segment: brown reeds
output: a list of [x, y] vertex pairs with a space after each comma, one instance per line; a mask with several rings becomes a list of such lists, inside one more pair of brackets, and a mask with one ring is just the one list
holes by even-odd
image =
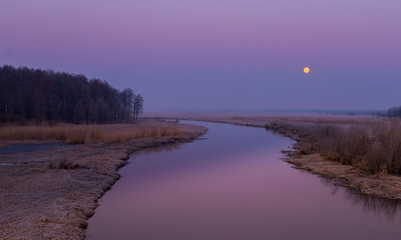
[[321, 152], [326, 159], [338, 161], [344, 164], [350, 164], [368, 172], [373, 173], [383, 172], [395, 174], [401, 174], [401, 126], [399, 122], [385, 122], [372, 125], [358, 125], [345, 128], [330, 126], [311, 128], [309, 131], [316, 140], [316, 149]]
[[90, 168], [84, 165], [77, 164], [67, 160], [68, 159], [64, 158], [59, 162], [57, 163], [52, 161], [52, 162], [49, 163], [47, 167], [49, 169], [63, 169], [67, 170], [72, 169], [88, 169]]
[[89, 144], [95, 142], [101, 142], [109, 144], [126, 142], [140, 138], [157, 138], [167, 136], [174, 136], [182, 133], [182, 129], [177, 126], [171, 125], [134, 124], [109, 124], [107, 125], [95, 125], [85, 126], [77, 125], [45, 126], [5, 126], [0, 128], [0, 140], [52, 140], [63, 141], [68, 144]]
[[383, 119], [382, 121], [373, 123], [344, 125], [338, 124], [300, 124], [282, 123], [276, 122], [268, 125], [268, 128], [289, 133], [294, 133], [297, 137], [302, 136], [299, 140], [303, 143], [297, 145], [300, 154], [320, 153], [325, 159], [339, 162], [343, 164], [352, 165], [360, 169], [373, 174], [381, 172], [399, 175], [401, 175], [401, 121], [397, 120], [389, 120]]

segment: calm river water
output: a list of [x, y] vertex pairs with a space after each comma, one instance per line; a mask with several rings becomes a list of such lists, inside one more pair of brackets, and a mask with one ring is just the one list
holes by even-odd
[[267, 132], [263, 129], [230, 125], [226, 124], [190, 122], [208, 127], [207, 139], [151, 151], [142, 151], [130, 157], [130, 164], [119, 170], [122, 177], [102, 198], [94, 216], [90, 219], [87, 231], [88, 239], [116, 239], [161, 240], [189, 240], [193, 239], [206, 240], [239, 240], [250, 239], [254, 240], [279, 239], [365, 239], [401, 239], [401, 202], [357, 195], [324, 179], [301, 170], [297, 170], [281, 160], [283, 156], [280, 151], [289, 147], [293, 143], [290, 139]]

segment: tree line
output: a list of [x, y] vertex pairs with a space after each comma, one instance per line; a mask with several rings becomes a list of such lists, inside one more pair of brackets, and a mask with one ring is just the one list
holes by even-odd
[[79, 124], [118, 122], [123, 122], [135, 120], [142, 113], [144, 100], [140, 94], [135, 94], [131, 88], [127, 88], [121, 91], [114, 88], [104, 81], [95, 78], [89, 79], [83, 75], [78, 75], [62, 72], [55, 72], [51, 70], [32, 69], [25, 67], [14, 68], [13, 66], [5, 65], [0, 68], [0, 122], [11, 122], [23, 123], [33, 121], [38, 124], [45, 122], [51, 123], [58, 122], [63, 122]]
[[388, 117], [396, 117], [401, 118], [401, 107], [392, 107], [388, 109], [387, 114]]

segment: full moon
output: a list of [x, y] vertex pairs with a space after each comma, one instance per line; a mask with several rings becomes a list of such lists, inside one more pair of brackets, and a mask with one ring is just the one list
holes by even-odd
[[306, 67], [303, 69], [304, 73], [309, 73], [310, 70], [309, 67]]

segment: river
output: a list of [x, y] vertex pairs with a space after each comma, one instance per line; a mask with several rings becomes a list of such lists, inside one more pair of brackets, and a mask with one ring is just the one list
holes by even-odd
[[209, 130], [202, 140], [197, 140], [191, 143], [177, 144], [154, 150], [141, 151], [131, 156], [129, 164], [120, 170], [122, 177], [101, 199], [93, 217], [89, 221], [87, 232], [87, 239], [188, 240], [192, 239], [207, 240], [217, 239], [221, 240], [312, 239], [373, 239], [401, 239], [401, 207], [400, 202], [354, 194], [345, 188], [336, 186], [333, 182], [301, 170], [292, 169], [290, 164], [283, 161], [281, 151], [290, 147], [294, 142], [285, 137], [268, 132], [261, 128], [256, 128], [214, 123], [186, 122], [206, 126]]

